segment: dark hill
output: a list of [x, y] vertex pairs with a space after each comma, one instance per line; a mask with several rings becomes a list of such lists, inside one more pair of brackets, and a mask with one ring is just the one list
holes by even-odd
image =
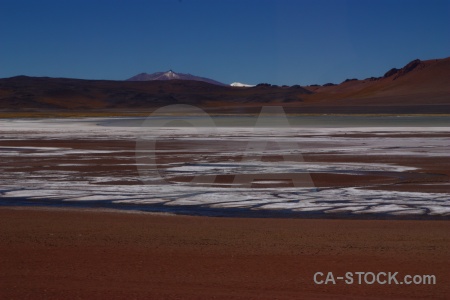
[[303, 96], [312, 92], [302, 88], [261, 87], [247, 88], [235, 88], [227, 86], [220, 86], [198, 81], [180, 80], [156, 81], [113, 81], [36, 77], [19, 76], [10, 78], [0, 79], [0, 110], [7, 111], [36, 110], [65, 110], [69, 109], [80, 110], [121, 109], [155, 108], [160, 106], [179, 103], [196, 105], [203, 107], [237, 106], [255, 104], [261, 104], [273, 102], [301, 102]]

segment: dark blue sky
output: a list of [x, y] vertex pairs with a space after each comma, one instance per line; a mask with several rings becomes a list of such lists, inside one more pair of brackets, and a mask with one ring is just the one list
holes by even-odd
[[450, 1], [423, 1], [405, 0], [373, 1], [365, 0], [345, 1], [335, 0], [323, 1], [205, 0], [185, 0], [143, 1], [135, 0], [0, 0], [0, 78], [20, 75], [122, 80], [141, 72], [174, 71], [208, 77], [227, 83], [235, 81], [254, 84], [264, 82], [275, 84], [307, 84], [343, 81], [347, 78], [362, 78], [381, 75], [392, 67], [400, 67], [414, 59], [442, 58], [450, 56]]

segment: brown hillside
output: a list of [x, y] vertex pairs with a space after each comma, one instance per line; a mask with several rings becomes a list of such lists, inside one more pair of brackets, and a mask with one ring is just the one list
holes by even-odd
[[414, 61], [406, 65], [405, 67], [394, 72], [388, 71], [384, 77], [373, 79], [357, 80], [345, 82], [335, 86], [324, 86], [309, 89], [315, 93], [307, 97], [307, 101], [324, 104], [345, 105], [361, 105], [392, 106], [399, 105], [403, 106], [428, 105], [450, 105], [450, 58], [445, 59], [422, 61]]

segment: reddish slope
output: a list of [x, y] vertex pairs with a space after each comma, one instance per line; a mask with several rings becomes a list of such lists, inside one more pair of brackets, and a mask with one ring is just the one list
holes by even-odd
[[323, 105], [370, 105], [381, 106], [406, 105], [410, 106], [419, 105], [450, 105], [450, 58], [445, 59], [422, 61], [413, 61], [400, 70], [388, 72], [385, 76], [378, 79], [372, 79], [349, 81], [335, 86], [319, 87], [309, 88], [315, 93], [307, 97], [308, 101]]

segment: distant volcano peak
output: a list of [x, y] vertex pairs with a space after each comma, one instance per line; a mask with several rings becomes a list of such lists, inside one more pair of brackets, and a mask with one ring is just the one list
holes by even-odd
[[126, 80], [129, 81], [141, 81], [164, 80], [175, 80], [173, 79], [182, 80], [186, 80], [199, 81], [206, 82], [211, 84], [224, 86], [226, 85], [222, 83], [209, 78], [201, 77], [189, 74], [180, 73], [174, 72], [171, 68], [169, 71], [163, 72], [158, 72], [150, 74], [146, 73], [141, 73]]
[[176, 79], [180, 79], [181, 77], [180, 75], [170, 69], [169, 71], [163, 73], [157, 80], [165, 80]]

